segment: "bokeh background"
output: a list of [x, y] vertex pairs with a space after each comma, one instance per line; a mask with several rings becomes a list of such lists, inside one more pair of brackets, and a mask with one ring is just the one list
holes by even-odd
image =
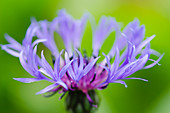
[[[97, 22], [102, 15], [111, 16], [115, 17], [118, 22], [122, 22], [123, 27], [133, 20], [134, 18], [138, 18], [140, 20], [141, 24], [145, 24], [146, 30], [146, 37], [156, 34], [156, 38], [151, 41], [151, 47], [162, 53], [164, 52], [166, 54], [160, 62], [163, 65], [159, 66], [156, 66], [150, 69], [139, 71], [131, 76], [141, 77], [149, 80], [149, 82], [145, 82], [136, 80], [127, 80], [128, 88], [126, 88], [122, 85], [118, 84], [112, 84], [106, 89], [98, 92], [101, 99], [101, 103], [97, 113], [166, 113], [170, 113], [170, 59], [170, 11], [170, 0], [0, 0], [0, 43], [3, 44], [7, 43], [4, 38], [4, 34], [7, 33], [21, 43], [25, 35], [27, 29], [30, 24], [30, 18], [34, 17], [38, 20], [42, 20], [46, 19], [50, 21], [57, 15], [56, 11], [62, 8], [64, 8], [71, 14], [76, 18], [80, 18], [83, 13], [88, 11], [95, 16]], [[56, 95], [50, 98], [45, 98], [40, 95], [35, 95], [35, 93], [45, 87], [48, 84], [44, 82], [33, 83], [31, 84], [24, 84], [13, 80], [12, 77], [29, 77], [28, 73], [22, 68], [19, 62], [18, 58], [12, 56], [1, 50], [0, 51], [0, 113], [66, 113], [64, 106], [64, 100], [59, 101], [58, 99], [60, 95]], [[82, 47], [85, 48], [91, 47], [91, 29], [87, 26], [84, 37], [83, 38]], [[107, 44], [106, 42], [103, 48], [107, 49]], [[107, 40], [108, 44], [111, 41]]]

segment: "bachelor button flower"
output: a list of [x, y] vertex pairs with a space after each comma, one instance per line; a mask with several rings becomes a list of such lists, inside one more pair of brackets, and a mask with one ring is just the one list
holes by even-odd
[[[8, 35], [4, 35], [9, 44], [5, 45], [1, 45], [1, 48], [10, 54], [18, 58], [19, 56], [20, 62], [23, 67], [34, 78], [13, 78], [16, 80], [21, 82], [28, 83], [44, 80], [51, 82], [52, 84], [35, 94], [53, 93], [45, 96], [50, 96], [59, 91], [59, 93], [64, 93], [60, 98], [60, 100], [67, 91], [68, 93], [66, 100], [66, 106], [69, 111], [74, 113], [81, 112], [90, 112], [99, 104], [97, 96], [95, 92], [96, 89], [106, 89], [109, 83], [119, 83], [124, 85], [127, 87], [126, 83], [122, 80], [129, 79], [137, 79], [147, 81], [147, 80], [140, 78], [132, 77], [128, 77], [139, 70], [150, 68], [157, 64], [160, 65], [159, 62], [163, 56], [156, 51], [150, 48], [150, 42], [156, 35], [149, 37], [144, 40], [145, 34], [145, 25], [140, 26], [138, 20], [136, 19], [127, 25], [123, 31], [120, 30], [121, 28], [114, 18], [108, 17], [103, 16], [100, 20], [97, 26], [95, 22], [91, 15], [85, 14], [80, 20], [76, 20], [64, 10], [60, 10], [57, 17], [51, 22], [49, 22], [46, 20], [38, 22], [34, 19], [32, 19], [32, 22], [26, 33], [25, 37], [22, 44], [20, 44]], [[92, 46], [93, 52], [91, 57], [87, 57], [87, 54], [82, 55], [81, 50], [81, 42], [86, 24], [89, 19], [92, 26], [92, 37], [93, 35]], [[50, 65], [45, 58], [42, 50], [40, 58], [37, 54], [37, 47], [38, 43], [43, 43], [51, 52], [53, 60], [53, 66]], [[100, 50], [105, 40], [112, 32], [116, 32], [116, 38], [114, 43], [109, 53], [106, 54]], [[54, 40], [54, 32], [58, 33], [63, 40], [65, 46], [65, 50], [64, 57], [61, 56], [64, 50], [63, 49], [60, 53], [57, 47]], [[99, 50], [104, 55], [105, 59], [101, 62], [97, 62], [100, 57], [99, 54]], [[150, 58], [151, 53], [159, 58], [155, 60]], [[146, 65], [148, 60], [152, 61], [153, 63]], [[39, 38], [32, 43], [33, 37]], [[113, 63], [111, 63], [111, 59], [115, 59]]]

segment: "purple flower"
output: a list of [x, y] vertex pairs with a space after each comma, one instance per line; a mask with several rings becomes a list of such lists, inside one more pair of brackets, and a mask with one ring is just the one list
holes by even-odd
[[19, 57], [19, 54], [23, 47], [23, 46], [11, 37], [7, 34], [5, 34], [5, 38], [9, 43], [10, 44], [2, 45], [1, 46], [2, 50], [4, 50], [8, 53], [16, 57]]
[[[132, 77], [128, 77], [137, 71], [143, 69], [147, 69], [152, 67], [159, 63], [164, 54], [162, 55], [158, 52], [150, 48], [150, 42], [156, 35], [149, 37], [144, 40], [145, 34], [145, 29], [144, 25], [140, 26], [139, 24], [139, 20], [136, 19], [130, 23], [125, 27], [123, 31], [120, 30], [121, 28], [118, 23], [114, 18], [108, 17], [103, 16], [100, 20], [98, 25], [94, 22], [94, 18], [90, 17], [91, 16], [86, 14], [79, 20], [75, 19], [64, 10], [60, 10], [57, 17], [51, 22], [46, 21], [46, 20], [38, 22], [34, 19], [33, 19], [31, 24], [27, 31], [24, 39], [22, 45], [20, 44], [8, 35], [4, 35], [9, 44], [1, 45], [1, 48], [10, 54], [14, 56], [19, 57], [20, 62], [23, 67], [33, 78], [14, 78], [14, 79], [25, 83], [29, 83], [37, 81], [44, 80], [51, 82], [52, 84], [36, 94], [40, 94], [48, 92], [56, 92], [60, 90], [60, 93], [82, 91], [86, 96], [89, 102], [93, 103], [94, 101], [89, 94], [89, 92], [98, 89], [103, 89], [107, 87], [109, 83], [118, 83], [123, 84], [127, 87], [126, 83], [122, 80], [129, 79], [137, 79], [147, 81], [147, 80], [140, 78]], [[92, 35], [93, 39], [92, 43], [93, 51], [92, 56], [88, 57], [85, 53], [82, 56], [81, 49], [81, 42], [86, 24], [89, 19], [91, 21], [92, 29]], [[100, 56], [99, 52], [105, 40], [112, 32], [116, 32], [116, 38], [114, 43], [109, 53], [107, 54], [103, 53], [105, 59], [100, 62], [98, 60]], [[37, 54], [37, 47], [38, 43], [43, 43], [51, 52], [53, 57], [53, 64], [51, 65], [47, 61], [44, 56], [43, 50], [40, 58]], [[55, 43], [54, 38], [54, 34], [55, 32], [59, 34], [62, 38], [64, 42], [65, 48], [65, 57], [61, 56], [64, 50], [59, 53], [59, 51]], [[151, 59], [151, 53], [159, 58], [156, 60]], [[32, 43], [32, 39], [35, 35], [38, 39], [33, 42]], [[148, 60], [152, 61], [153, 63], [146, 65]], [[114, 59], [114, 63], [111, 63], [110, 59]]]

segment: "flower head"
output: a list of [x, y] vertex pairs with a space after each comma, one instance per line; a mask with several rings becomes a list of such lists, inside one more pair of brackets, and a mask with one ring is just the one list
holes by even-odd
[[[79, 20], [75, 19], [64, 10], [60, 10], [57, 17], [51, 22], [46, 21], [46, 20], [38, 22], [34, 19], [33, 19], [31, 24], [27, 31], [24, 39], [22, 44], [20, 44], [8, 35], [4, 35], [9, 44], [5, 45], [1, 45], [1, 48], [10, 54], [14, 56], [19, 57], [20, 62], [23, 67], [28, 73], [35, 78], [14, 78], [14, 79], [25, 83], [29, 83], [37, 81], [44, 80], [51, 82], [53, 84], [38, 92], [37, 94], [40, 94], [48, 92], [56, 92], [60, 90], [60, 93], [70, 92], [71, 95], [76, 94], [74, 92], [81, 91], [87, 98], [90, 103], [95, 103], [95, 101], [90, 94], [88, 93], [97, 89], [103, 89], [107, 87], [111, 83], [118, 83], [123, 84], [127, 87], [126, 83], [122, 80], [129, 79], [137, 79], [147, 81], [147, 80], [140, 78], [132, 77], [128, 77], [139, 70], [150, 68], [157, 64], [160, 65], [159, 62], [163, 56], [155, 50], [151, 49], [150, 42], [156, 35], [149, 37], [144, 40], [145, 34], [145, 25], [139, 26], [139, 20], [136, 19], [127, 25], [123, 31], [120, 30], [121, 28], [118, 23], [115, 19], [111, 17], [107, 17], [103, 16], [100, 20], [97, 26], [94, 20], [90, 15], [86, 14]], [[93, 52], [91, 57], [87, 57], [87, 54], [82, 55], [81, 50], [81, 42], [87, 20], [91, 20], [92, 30], [92, 34], [93, 40], [92, 42]], [[105, 40], [112, 32], [116, 32], [116, 38], [114, 43], [108, 55], [103, 52], [105, 58], [102, 62], [98, 62], [99, 57], [99, 52]], [[40, 58], [37, 54], [37, 47], [38, 43], [42, 43], [51, 51], [53, 58], [53, 65], [49, 64], [44, 56], [43, 50]], [[62, 38], [64, 42], [65, 50], [64, 58], [61, 56], [64, 50], [63, 49], [60, 53], [57, 47], [54, 40], [54, 32], [58, 33]], [[150, 58], [151, 54], [159, 57], [156, 61]], [[35, 35], [38, 39], [33, 42], [31, 41]], [[146, 66], [148, 60], [154, 62]], [[115, 59], [113, 63], [111, 63], [111, 59]]]

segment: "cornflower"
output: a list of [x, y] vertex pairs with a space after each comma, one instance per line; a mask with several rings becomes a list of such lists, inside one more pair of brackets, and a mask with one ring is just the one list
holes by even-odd
[[[64, 10], [63, 9], [58, 12], [58, 16], [51, 22], [44, 20], [39, 22], [32, 18], [32, 22], [27, 31], [24, 39], [22, 44], [19, 43], [13, 39], [13, 38], [6, 34], [5, 37], [9, 44], [1, 45], [1, 48], [13, 56], [18, 57], [22, 66], [33, 78], [13, 78], [16, 80], [25, 83], [30, 83], [44, 80], [53, 83], [35, 94], [49, 93], [50, 94], [45, 96], [50, 96], [58, 92], [63, 94], [60, 99], [68, 92], [66, 99], [66, 106], [68, 111], [76, 113], [80, 111], [84, 113], [88, 112], [92, 112], [94, 107], [96, 107], [99, 103], [98, 97], [95, 91], [105, 89], [111, 83], [118, 83], [122, 84], [127, 88], [127, 84], [122, 80], [131, 79], [137, 79], [145, 81], [149, 81], [141, 78], [132, 77], [128, 77], [137, 71], [150, 68], [156, 65], [160, 61], [164, 54], [160, 55], [162, 54], [150, 48], [150, 42], [156, 35], [149, 37], [144, 40], [145, 34], [145, 26], [139, 24], [138, 18], [131, 22], [121, 32], [121, 27], [115, 19], [111, 17], [102, 16], [97, 26], [93, 17], [88, 14], [84, 14], [80, 20], [75, 19]], [[90, 20], [92, 27], [92, 47], [93, 51], [91, 56], [87, 56], [85, 52], [82, 56], [81, 49], [81, 43], [85, 28], [86, 24]], [[107, 54], [101, 51], [102, 46], [105, 40], [112, 32], [115, 32], [116, 38], [114, 43], [111, 49]], [[37, 55], [37, 45], [42, 42], [51, 52], [53, 65], [49, 64], [44, 56], [43, 49], [40, 56]], [[64, 43], [65, 48], [63, 50], [59, 51], [54, 40], [54, 32], [60, 35]], [[97, 61], [100, 57], [99, 51], [106, 57], [101, 61]], [[159, 58], [155, 60], [150, 58], [151, 53]], [[153, 63], [146, 65], [147, 61], [152, 61]], [[38, 37], [34, 42], [33, 37]], [[64, 52], [64, 57], [61, 56]], [[110, 61], [113, 60], [113, 63]]]

